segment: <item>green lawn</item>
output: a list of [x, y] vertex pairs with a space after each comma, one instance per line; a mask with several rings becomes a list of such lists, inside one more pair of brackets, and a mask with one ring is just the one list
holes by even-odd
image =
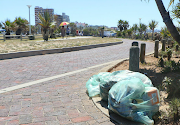
[[[90, 38], [72, 39], [67, 39], [54, 41], [38, 42], [36, 41], [40, 41], [44, 39], [40, 38], [37, 38], [39, 39], [33, 40], [23, 39], [22, 41], [18, 39], [10, 40], [5, 40], [7, 41], [0, 40], [0, 53], [8, 53], [12, 52], [27, 51], [34, 50], [51, 49], [59, 48], [70, 47], [77, 46], [88, 45], [104, 43], [114, 42], [118, 42], [122, 40], [111, 38], [106, 38], [108, 37], [103, 38], [99, 37], [92, 37]], [[50, 38], [49, 40], [51, 40]]]

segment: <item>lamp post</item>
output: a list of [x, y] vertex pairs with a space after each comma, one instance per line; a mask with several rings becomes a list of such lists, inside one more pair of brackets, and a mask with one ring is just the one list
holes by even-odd
[[30, 9], [31, 5], [27, 5], [29, 9], [29, 36], [31, 34], [31, 30], [30, 19]]
[[139, 24], [141, 24], [141, 18], [139, 18]]

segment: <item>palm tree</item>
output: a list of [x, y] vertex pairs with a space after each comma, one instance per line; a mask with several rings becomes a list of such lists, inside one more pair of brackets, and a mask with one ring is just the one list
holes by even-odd
[[45, 10], [44, 15], [39, 14], [39, 18], [41, 21], [42, 22], [38, 24], [42, 26], [41, 27], [43, 28], [43, 39], [47, 41], [48, 41], [48, 29], [50, 28], [51, 22], [51, 18], [52, 18], [47, 10], [46, 12]]
[[124, 21], [123, 20], [119, 20], [118, 23], [118, 27], [120, 30], [121, 32], [123, 29], [123, 25]]
[[158, 24], [158, 22], [154, 20], [153, 20], [149, 23], [149, 27], [152, 31], [152, 41], [153, 39], [154, 30]]
[[178, 3], [175, 7], [174, 9], [173, 7], [172, 14], [173, 12], [173, 17], [179, 19], [180, 19], [180, 7]]
[[129, 38], [131, 38], [133, 31], [132, 27], [131, 29], [128, 29], [127, 31]]
[[138, 28], [139, 34], [140, 32], [140, 36], [142, 39], [142, 37], [143, 31], [145, 35], [147, 28], [148, 27], [144, 24], [140, 23], [139, 27]]
[[29, 24], [27, 20], [20, 17], [17, 17], [14, 22], [17, 26], [16, 36], [17, 35], [19, 35], [23, 32], [27, 31], [28, 25]]
[[124, 30], [127, 30], [128, 26], [129, 28], [129, 24], [126, 20], [125, 22], [124, 20], [123, 25]]
[[171, 35], [169, 31], [168, 32], [167, 27], [165, 27], [161, 29], [161, 32], [160, 32], [163, 38], [163, 39], [167, 39], [167, 38], [171, 37]]
[[147, 26], [148, 25], [142, 24], [142, 33], [143, 31], [145, 35], [146, 34]]
[[[155, 0], [159, 10], [163, 19], [163, 21], [166, 25], [168, 30], [171, 34], [172, 36], [178, 43], [180, 46], [180, 35], [173, 23], [170, 17], [169, 12], [167, 12], [163, 4], [162, 0]], [[175, 0], [170, 0], [173, 1]]]
[[133, 27], [132, 28], [135, 35], [136, 33], [136, 32], [138, 29], [138, 24], [133, 24]]
[[[163, 21], [167, 27], [168, 30], [171, 34], [175, 41], [177, 41], [180, 46], [180, 35], [173, 23], [170, 17], [169, 12], [167, 12], [162, 1], [163, 0], [155, 0], [156, 3], [160, 13], [163, 19]], [[175, 0], [170, 0], [169, 7], [174, 1]]]
[[1, 23], [3, 24], [6, 31], [6, 35], [10, 35], [11, 25], [12, 22], [8, 19], [4, 22]]

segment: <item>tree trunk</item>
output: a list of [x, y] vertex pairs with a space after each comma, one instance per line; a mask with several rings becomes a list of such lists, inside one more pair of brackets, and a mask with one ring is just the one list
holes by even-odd
[[152, 33], [152, 39], [153, 41], [154, 30], [153, 28]]
[[160, 13], [163, 19], [163, 21], [166, 25], [168, 30], [171, 34], [171, 35], [174, 39], [174, 40], [178, 42], [179, 46], [180, 44], [180, 35], [173, 23], [170, 17], [169, 12], [167, 12], [163, 4], [162, 0], [155, 0], [156, 3]]

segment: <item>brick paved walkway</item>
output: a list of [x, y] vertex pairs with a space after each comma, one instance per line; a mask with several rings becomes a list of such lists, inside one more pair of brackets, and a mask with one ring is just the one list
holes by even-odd
[[[94, 125], [96, 124], [109, 125], [114, 124], [112, 121], [98, 110], [87, 96], [86, 91], [85, 82], [95, 73], [105, 66], [100, 66], [97, 68], [91, 69], [78, 73], [73, 74], [49, 81], [27, 87], [12, 91], [0, 94], [0, 125], [17, 125], [21, 124], [38, 125], [50, 125], [73, 124], [83, 125], [90, 124]], [[123, 44], [105, 47], [86, 50], [55, 54], [36, 56], [20, 58], [5, 60], [0, 60], [0, 75], [1, 73], [0, 82], [0, 89], [2, 89], [22, 84], [28, 82], [56, 75], [62, 74], [73, 71], [116, 60], [126, 58], [129, 56], [129, 49], [131, 45], [132, 41], [130, 40], [124, 40]], [[146, 52], [148, 53], [153, 51], [154, 47], [153, 43], [147, 43], [146, 48]]]

